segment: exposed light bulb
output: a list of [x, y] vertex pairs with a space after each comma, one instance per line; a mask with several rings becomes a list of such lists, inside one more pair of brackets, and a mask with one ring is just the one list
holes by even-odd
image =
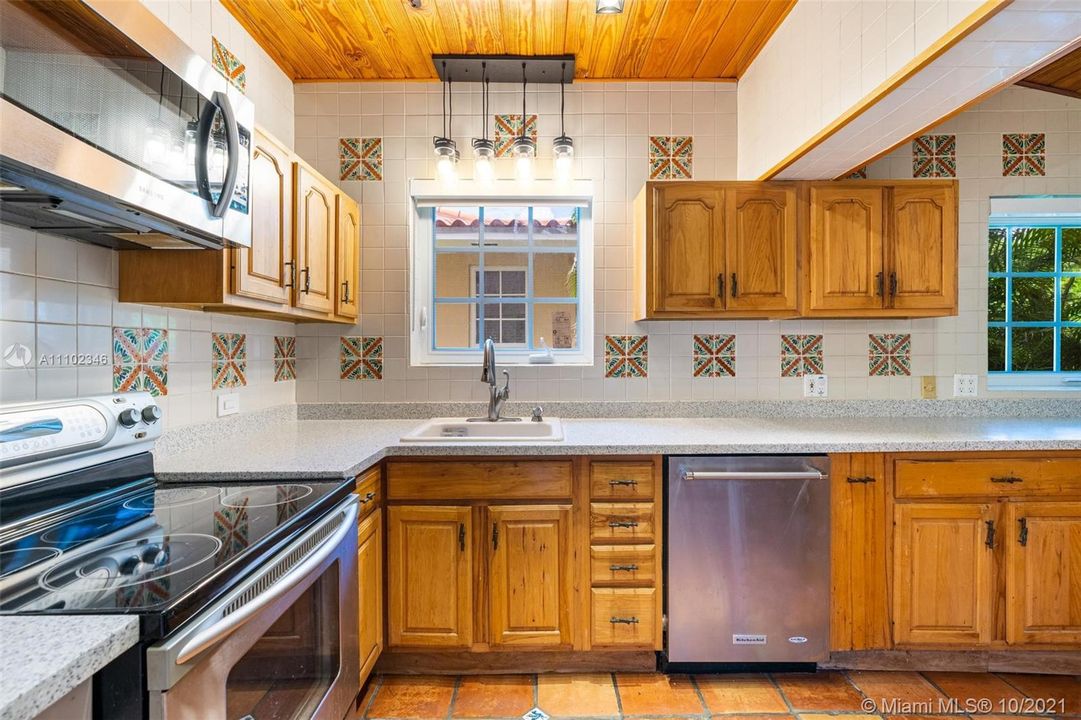
[[456, 164], [450, 157], [442, 156], [437, 161], [437, 172], [442, 179], [453, 179], [456, 175]]
[[474, 161], [475, 175], [477, 179], [485, 182], [490, 181], [494, 178], [495, 173], [492, 161], [486, 157], [478, 158]]
[[459, 154], [455, 142], [447, 138], [438, 137], [433, 139], [433, 145], [435, 154], [437, 158], [437, 172], [440, 177], [447, 179], [456, 177], [456, 166], [459, 159]]
[[516, 164], [516, 174], [519, 180], [524, 180], [531, 179], [533, 171], [533, 157], [526, 155], [521, 155], [517, 157]]
[[557, 177], [564, 180], [569, 179], [572, 173], [573, 162], [573, 158], [568, 156], [562, 156], [555, 159], [555, 168]]

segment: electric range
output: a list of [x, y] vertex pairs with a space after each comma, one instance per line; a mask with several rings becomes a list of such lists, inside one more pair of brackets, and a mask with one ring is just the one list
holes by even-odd
[[[10, 406], [0, 409], [0, 466], [5, 470], [0, 491], [0, 614], [128, 614], [140, 617], [140, 643], [128, 659], [94, 679], [100, 717], [255, 717], [259, 699], [279, 717], [343, 717], [337, 712], [356, 685], [357, 672], [348, 684], [343, 676], [353, 663], [343, 653], [356, 633], [355, 512], [353, 480], [169, 483], [155, 477], [150, 447], [160, 433], [160, 412], [147, 394], [135, 393], [67, 402]], [[235, 672], [200, 685], [197, 693], [173, 691], [201, 675], [200, 668], [217, 664], [240, 642], [233, 669], [260, 657], [261, 673], [246, 668], [243, 681], [228, 685]], [[281, 707], [283, 680], [294, 697], [296, 682], [315, 691], [290, 711]], [[135, 668], [142, 681], [134, 691], [125, 679]], [[201, 698], [196, 708], [178, 700], [185, 696]], [[293, 637], [293, 649], [283, 652], [282, 636]], [[278, 596], [304, 597], [282, 606]]]

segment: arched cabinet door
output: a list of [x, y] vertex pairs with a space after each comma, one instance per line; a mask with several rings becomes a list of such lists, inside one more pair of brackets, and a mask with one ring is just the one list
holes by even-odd
[[730, 310], [796, 311], [797, 306], [797, 203], [795, 185], [766, 184], [744, 184], [740, 187], [726, 189], [725, 196], [727, 294], [726, 307]]
[[885, 281], [888, 306], [897, 309], [923, 310], [956, 308], [957, 302], [957, 217], [956, 192], [944, 184], [929, 185], [913, 184], [893, 187], [890, 219], [889, 272]]
[[337, 222], [338, 226], [337, 243], [337, 281], [335, 305], [337, 315], [349, 318], [356, 318], [359, 312], [360, 246], [360, 216], [358, 203], [343, 193], [337, 195]]
[[652, 251], [652, 283], [653, 312], [697, 313], [724, 309], [724, 218], [723, 190], [705, 182], [684, 185], [674, 184], [655, 188], [655, 233]]
[[336, 203], [338, 189], [299, 161], [296, 165], [296, 254], [297, 270], [294, 294], [294, 304], [298, 307], [324, 313], [332, 313], [334, 308], [336, 237]]
[[810, 190], [809, 257], [809, 309], [813, 311], [875, 310], [884, 308], [883, 244], [884, 190], [880, 187], [863, 188], [846, 185], [835, 187], [814, 185]]

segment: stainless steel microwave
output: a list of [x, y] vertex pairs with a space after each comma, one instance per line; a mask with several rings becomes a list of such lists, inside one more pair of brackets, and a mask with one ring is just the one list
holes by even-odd
[[0, 3], [0, 190], [0, 221], [116, 247], [215, 248], [230, 245], [250, 245], [249, 185], [254, 109], [252, 102], [185, 44], [142, 3], [107, 0], [24, 0]]

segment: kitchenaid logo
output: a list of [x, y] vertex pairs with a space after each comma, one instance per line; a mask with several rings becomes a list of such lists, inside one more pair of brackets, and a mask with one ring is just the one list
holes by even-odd
[[[37, 358], [36, 366], [41, 367], [62, 367], [101, 366], [108, 365], [110, 360], [107, 353], [44, 353]], [[30, 348], [20, 343], [14, 343], [5, 347], [3, 351], [3, 359], [5, 367], [14, 368], [27, 368], [34, 365], [34, 357]]]
[[732, 637], [732, 641], [734, 645], [767, 645], [767, 636], [763, 634], [734, 634]]

